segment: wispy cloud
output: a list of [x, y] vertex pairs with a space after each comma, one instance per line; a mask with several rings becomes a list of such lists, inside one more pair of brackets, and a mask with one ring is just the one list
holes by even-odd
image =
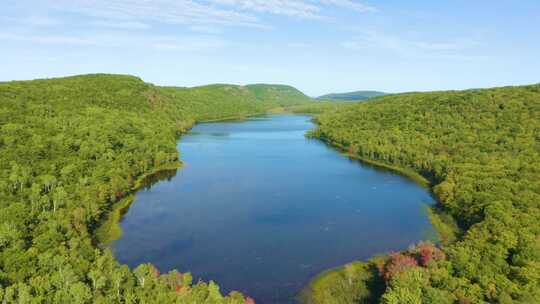
[[[376, 8], [356, 1], [348, 0], [152, 0], [59, 0], [41, 0], [40, 3], [47, 13], [68, 13], [82, 15], [88, 18], [95, 18], [91, 23], [111, 27], [129, 29], [143, 29], [150, 22], [200, 26], [209, 25], [218, 25], [265, 28], [271, 27], [264, 22], [264, 14], [276, 15], [304, 19], [327, 19], [326, 10], [331, 7], [351, 10], [363, 13], [377, 11]], [[35, 5], [34, 0], [20, 0], [17, 4], [19, 8], [27, 7], [31, 10]], [[50, 21], [44, 17], [35, 17], [33, 23], [46, 23]]]
[[77, 1], [67, 0], [42, 0], [48, 2], [49, 7], [57, 11], [69, 12], [102, 19], [122, 21], [150, 21], [162, 23], [181, 24], [212, 24], [246, 26], [251, 26], [256, 27], [261, 25], [258, 19], [254, 16], [230, 9], [220, 8], [207, 1], [167, 0], [157, 0], [153, 1], [143, 0], [81, 0]]
[[297, 49], [303, 49], [312, 48], [313, 46], [311, 44], [299, 42], [294, 42], [296, 43], [291, 43], [287, 44], [287, 47]]
[[91, 24], [95, 26], [102, 27], [117, 29], [136, 30], [145, 30], [151, 28], [151, 26], [145, 23], [134, 21], [121, 21], [101, 20], [95, 20], [97, 21], [92, 21]]
[[208, 34], [216, 35], [217, 34], [221, 34], [222, 32], [223, 31], [219, 28], [214, 26], [202, 25], [193, 25], [188, 28], [188, 29], [193, 32]]
[[30, 16], [26, 18], [24, 18], [23, 23], [27, 25], [34, 26], [41, 26], [39, 27], [46, 26], [52, 26], [62, 24], [59, 20], [52, 18], [48, 16]]
[[356, 33], [354, 38], [350, 40], [341, 42], [340, 45], [343, 48], [354, 51], [360, 51], [373, 50], [393, 52], [397, 55], [408, 57], [419, 57], [462, 60], [478, 58], [480, 56], [473, 55], [469, 55], [469, 51], [474, 51], [476, 47], [481, 45], [478, 41], [472, 40], [432, 41], [427, 40], [423, 41], [408, 39], [404, 37], [373, 31], [355, 31]]
[[69, 36], [61, 35], [30, 35], [7, 33], [0, 33], [0, 41], [4, 40], [7, 41], [30, 42], [31, 43], [54, 44], [73, 45], [96, 45], [100, 44], [97, 40], [80, 37]]
[[161, 37], [152, 44], [152, 46], [155, 50], [164, 51], [168, 51], [189, 52], [210, 50], [219, 49], [225, 47], [230, 43], [224, 40], [211, 37], [188, 37], [182, 38], [168, 37]]
[[323, 4], [336, 6], [339, 7], [344, 8], [351, 9], [358, 12], [375, 12], [379, 11], [376, 7], [350, 0], [320, 0], [314, 2], [319, 2]]
[[188, 36], [184, 37], [168, 36], [132, 35], [127, 35], [121, 36], [113, 34], [106, 34], [104, 33], [80, 36], [58, 35], [31, 35], [4, 33], [0, 33], [0, 41], [23, 42], [34, 44], [41, 44], [81, 46], [87, 47], [91, 46], [111, 48], [120, 48], [124, 47], [133, 48], [150, 47], [155, 50], [163, 51], [194, 52], [214, 50], [228, 46], [228, 42], [222, 39], [214, 37], [198, 36]]
[[320, 6], [310, 2], [295, 0], [211, 0], [213, 3], [229, 7], [232, 9], [243, 11], [250, 11], [295, 17], [310, 19], [318, 19], [322, 18]]
[[232, 8], [246, 11], [250, 11], [270, 13], [276, 15], [282, 15], [308, 19], [326, 19], [324, 12], [327, 7], [335, 7], [349, 9], [362, 13], [379, 11], [375, 7], [351, 0], [210, 0], [210, 2], [231, 7]]

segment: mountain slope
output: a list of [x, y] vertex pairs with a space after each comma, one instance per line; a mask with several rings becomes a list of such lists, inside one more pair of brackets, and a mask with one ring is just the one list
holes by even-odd
[[381, 96], [386, 95], [386, 93], [377, 91], [354, 91], [356, 92], [340, 93], [333, 93], [325, 95], [315, 98], [319, 100], [334, 101], [359, 101], [368, 99]]
[[159, 90], [165, 95], [173, 99], [180, 106], [179, 111], [190, 113], [196, 121], [219, 119], [225, 117], [233, 117], [244, 116], [250, 114], [263, 113], [270, 109], [277, 107], [310, 103], [312, 100], [301, 92], [290, 86], [261, 84], [244, 86], [223, 84], [216, 84], [212, 85], [188, 88], [174, 87], [160, 87]]
[[197, 121], [218, 119], [226, 117], [235, 117], [259, 113], [263, 113], [270, 108], [276, 106], [268, 103], [263, 103], [256, 99], [253, 93], [242, 86], [228, 85], [211, 85], [191, 88], [165, 87], [159, 87], [160, 92], [174, 100], [178, 108], [178, 111], [181, 112]]
[[256, 84], [246, 86], [248, 90], [254, 94], [258, 100], [269, 103], [276, 104], [280, 106], [287, 106], [299, 104], [303, 104], [311, 102], [313, 100], [295, 88], [290, 86], [282, 85]]

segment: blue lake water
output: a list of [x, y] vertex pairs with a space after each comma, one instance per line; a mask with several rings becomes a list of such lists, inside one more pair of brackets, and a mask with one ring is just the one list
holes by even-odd
[[352, 160], [317, 140], [304, 138], [305, 132], [315, 127], [308, 116], [296, 115], [276, 115], [237, 121], [199, 124], [177, 143], [184, 166], [164, 180], [138, 192], [136, 200], [120, 223], [123, 233], [122, 237], [110, 245], [117, 259], [133, 267], [143, 262], [151, 262], [164, 272], [175, 268], [182, 272], [190, 271], [195, 279], [214, 280], [220, 285], [224, 294], [236, 289], [252, 297], [259, 303], [294, 303], [295, 295], [319, 272], [354, 260], [365, 259], [375, 254], [404, 249], [419, 240], [428, 238], [433, 232], [425, 211], [425, 206], [434, 203], [429, 191], [400, 175]]

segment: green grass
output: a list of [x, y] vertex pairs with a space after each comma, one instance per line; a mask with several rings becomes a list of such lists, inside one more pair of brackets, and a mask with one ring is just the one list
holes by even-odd
[[105, 247], [112, 242], [118, 240], [122, 235], [122, 230], [119, 223], [122, 218], [123, 214], [128, 210], [130, 206], [136, 199], [135, 194], [130, 194], [113, 205], [111, 211], [108, 213], [106, 218], [96, 230], [94, 234], [94, 238], [100, 247]]
[[306, 288], [299, 295], [298, 300], [303, 304], [331, 304], [354, 303], [364, 303], [366, 304], [377, 303], [380, 296], [384, 290], [384, 283], [377, 272], [376, 266], [374, 262], [362, 262], [356, 261], [341, 267], [328, 270], [322, 273], [312, 280]]

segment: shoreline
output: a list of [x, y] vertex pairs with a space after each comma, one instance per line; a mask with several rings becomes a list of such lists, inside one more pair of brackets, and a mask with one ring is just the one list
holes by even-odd
[[122, 198], [111, 204], [111, 210], [105, 214], [104, 218], [93, 232], [93, 239], [97, 246], [101, 248], [105, 248], [112, 242], [119, 239], [122, 235], [122, 230], [119, 224], [123, 215], [136, 200], [136, 193], [145, 185], [144, 182], [147, 179], [164, 171], [175, 170], [180, 169], [184, 164], [179, 159], [177, 161], [157, 167], [143, 174], [136, 179], [130, 191]]
[[461, 232], [457, 224], [441, 207], [440, 199], [433, 190], [434, 186], [436, 186], [437, 182], [421, 175], [412, 169], [385, 164], [385, 163], [356, 155], [352, 155], [347, 152], [347, 147], [337, 143], [330, 141], [326, 138], [314, 136], [313, 138], [318, 140], [339, 151], [345, 156], [358, 161], [362, 163], [393, 172], [401, 175], [413, 181], [423, 188], [427, 189], [435, 200], [436, 204], [427, 206], [427, 215], [429, 220], [433, 227], [439, 242], [444, 245], [450, 244], [457, 239]]
[[[418, 184], [424, 188], [428, 188], [432, 194], [433, 186], [435, 182], [430, 180], [413, 170], [409, 168], [405, 168], [397, 166], [386, 164], [382, 162], [364, 157], [358, 155], [354, 155], [347, 152], [347, 147], [327, 139], [327, 138], [316, 136], [312, 137], [316, 139], [337, 150], [345, 156], [351, 159], [357, 160], [363, 163], [376, 167], [384, 169], [397, 173], [414, 181]], [[439, 204], [439, 200], [436, 196], [437, 204]]]
[[[182, 161], [178, 160], [176, 162], [170, 163], [153, 169], [137, 178], [130, 192], [123, 198], [113, 204], [105, 219], [94, 233], [97, 244], [100, 248], [107, 248], [111, 242], [119, 239], [122, 235], [122, 230], [119, 225], [122, 218], [136, 198], [137, 191], [144, 187], [146, 179], [161, 172], [169, 170], [176, 170], [182, 168]], [[341, 155], [368, 165], [385, 170], [390, 171], [403, 176], [413, 181], [422, 187], [428, 189], [436, 200], [435, 206], [427, 206], [428, 210], [428, 217], [439, 239], [450, 239], [444, 236], [444, 226], [445, 224], [439, 209], [440, 202], [438, 197], [433, 193], [434, 182], [409, 168], [405, 168], [389, 165], [382, 162], [359, 156], [350, 154], [346, 146], [334, 142], [323, 137], [313, 136], [313, 139], [319, 140], [328, 146], [338, 151]], [[366, 267], [371, 264], [370, 259], [363, 260], [354, 260], [346, 264], [329, 269], [322, 272], [313, 277], [297, 296], [299, 303], [310, 303], [305, 301], [311, 298], [317, 291], [318, 285], [323, 286], [325, 282], [334, 277], [340, 276], [347, 265], [355, 265], [358, 267]], [[180, 140], [182, 135], [186, 133], [198, 124], [205, 123], [211, 123], [227, 121], [242, 120], [252, 117], [268, 115], [275, 115], [286, 114], [315, 116], [313, 114], [305, 113], [293, 113], [285, 111], [273, 111], [271, 109], [266, 112], [254, 113], [242, 115], [224, 117], [217, 119], [196, 121], [193, 125], [179, 136], [177, 140]]]
[[[421, 175], [413, 169], [390, 165], [379, 161], [348, 153], [348, 147], [330, 140], [321, 136], [312, 136], [313, 139], [319, 140], [330, 147], [339, 151], [342, 155], [358, 161], [362, 163], [394, 172], [412, 180], [423, 188], [428, 189], [433, 198], [436, 200], [436, 204], [432, 206], [426, 206], [427, 210], [427, 216], [438, 238], [438, 242], [442, 245], [446, 245], [455, 242], [461, 232], [460, 229], [450, 215], [444, 212], [441, 208], [440, 198], [434, 193], [433, 188], [437, 182]], [[326, 282], [331, 282], [344, 275], [346, 268], [355, 265], [358, 267], [368, 267], [373, 264], [373, 260], [382, 255], [378, 254], [371, 257], [365, 260], [355, 260], [343, 265], [328, 269], [318, 274], [305, 286], [297, 297], [300, 304], [319, 304], [314, 300], [318, 294], [325, 290], [324, 286]]]
[[[150, 177], [164, 171], [180, 169], [183, 165], [182, 161], [179, 159], [174, 162], [162, 165], [152, 169], [136, 178], [130, 191], [123, 197], [112, 203], [108, 212], [103, 215], [103, 219], [99, 222], [97, 227], [92, 233], [92, 238], [97, 247], [104, 248], [108, 246], [112, 242], [119, 239], [122, 235], [122, 231], [119, 225], [122, 216], [136, 200], [136, 194], [144, 185], [144, 181]], [[202, 123], [209, 123], [238, 120], [242, 120], [251, 117], [285, 113], [287, 112], [273, 113], [276, 109], [284, 109], [282, 108], [272, 108], [264, 112], [252, 113], [225, 117], [216, 119], [195, 121], [192, 125], [177, 137], [176, 142], [180, 141], [182, 136], [191, 130], [195, 125]]]

